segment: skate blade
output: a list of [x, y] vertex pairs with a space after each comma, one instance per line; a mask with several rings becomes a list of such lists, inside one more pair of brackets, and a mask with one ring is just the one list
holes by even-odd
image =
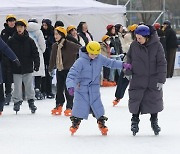
[[100, 130], [102, 134], [102, 135], [106, 136], [108, 131], [108, 128], [102, 128], [104, 129], [100, 129]]
[[74, 128], [70, 127], [70, 130], [72, 137], [74, 134], [77, 130], [78, 129]]
[[61, 115], [61, 113], [59, 112], [51, 112], [52, 115]]

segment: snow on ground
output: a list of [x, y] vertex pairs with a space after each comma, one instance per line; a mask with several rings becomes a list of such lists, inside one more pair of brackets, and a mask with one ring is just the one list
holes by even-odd
[[20, 112], [16, 116], [13, 110], [13, 105], [5, 107], [3, 114], [0, 118], [0, 154], [54, 154], [56, 153], [61, 154], [65, 153], [70, 154], [117, 154], [115, 153], [124, 154], [170, 154], [168, 153], [179, 154], [180, 136], [180, 77], [175, 77], [171, 79], [168, 79], [164, 87], [164, 111], [159, 114], [159, 124], [162, 129], [159, 136], [155, 136], [150, 127], [149, 115], [140, 115], [140, 131], [134, 138], [130, 130], [130, 124], [131, 114], [129, 113], [127, 104], [128, 98], [128, 94], [126, 93], [124, 98], [117, 107], [112, 107], [112, 101], [114, 98], [115, 87], [109, 88], [101, 88], [102, 99], [106, 110], [106, 115], [109, 119], [107, 124], [109, 131], [107, 136], [102, 136], [99, 130], [98, 130], [96, 121], [90, 114], [89, 121], [83, 120], [77, 133], [73, 136], [70, 135], [69, 128], [71, 124], [70, 119], [64, 116], [52, 116], [50, 113], [51, 109], [55, 106], [55, 100], [49, 100], [35, 101], [38, 108], [37, 114], [33, 115], [31, 114], [28, 108], [27, 102], [23, 102]]

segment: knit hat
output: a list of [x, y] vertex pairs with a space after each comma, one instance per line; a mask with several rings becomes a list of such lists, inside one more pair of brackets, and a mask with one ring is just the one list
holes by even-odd
[[16, 22], [16, 16], [12, 14], [8, 14], [6, 17], [6, 21], [15, 20]]
[[112, 28], [115, 27], [113, 24], [110, 24], [106, 27], [107, 31], [111, 31]]
[[22, 19], [20, 19], [16, 21], [15, 25], [18, 26], [22, 26], [27, 27], [27, 25], [28, 25], [26, 20]]
[[54, 27], [55, 28], [59, 26], [64, 27], [64, 23], [61, 21], [56, 21]]

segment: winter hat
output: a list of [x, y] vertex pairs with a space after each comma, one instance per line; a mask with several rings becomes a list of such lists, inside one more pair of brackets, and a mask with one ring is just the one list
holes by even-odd
[[50, 19], [43, 19], [42, 22], [42, 24], [45, 23], [49, 26], [51, 26], [52, 23]]
[[67, 32], [65, 28], [60, 26], [56, 27], [55, 30], [56, 30], [61, 34], [59, 35], [63, 34], [66, 38], [67, 35]]
[[16, 21], [16, 16], [12, 14], [8, 14], [6, 17], [6, 21], [12, 21], [12, 20]]
[[166, 25], [171, 26], [171, 22], [169, 20], [165, 20], [163, 23], [163, 25]]
[[101, 50], [101, 48], [100, 44], [96, 41], [91, 41], [87, 44], [86, 48], [87, 52], [91, 54], [97, 54], [95, 55], [100, 54]]
[[160, 29], [161, 26], [160, 23], [156, 23], [155, 22], [154, 27], [156, 30]]
[[107, 31], [111, 31], [112, 28], [115, 27], [114, 25], [110, 24], [106, 27]]
[[55, 28], [59, 26], [64, 27], [64, 23], [61, 21], [56, 21], [54, 26]]
[[67, 27], [67, 32], [69, 33], [72, 29], [76, 29], [77, 28], [73, 25], [71, 25]]
[[33, 18], [32, 18], [27, 21], [30, 22], [38, 23], [37, 19]]
[[128, 26], [128, 30], [132, 32], [136, 30], [135, 29], [139, 26], [136, 24], [132, 24], [134, 25]]
[[27, 27], [27, 25], [28, 25], [26, 20], [22, 19], [20, 19], [16, 21], [15, 25], [18, 26], [22, 26]]
[[108, 35], [104, 35], [102, 38], [102, 42], [103, 42], [107, 39], [110, 38]]
[[150, 34], [150, 28], [148, 26], [144, 25], [139, 25], [135, 31], [135, 34], [138, 34], [144, 37], [151, 35]]

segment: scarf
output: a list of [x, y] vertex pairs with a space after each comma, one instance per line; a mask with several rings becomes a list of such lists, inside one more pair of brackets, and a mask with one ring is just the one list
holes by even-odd
[[63, 65], [62, 56], [62, 51], [61, 50], [63, 46], [65, 39], [64, 38], [59, 42], [58, 46], [56, 60], [56, 66], [59, 72], [60, 71], [64, 69]]

